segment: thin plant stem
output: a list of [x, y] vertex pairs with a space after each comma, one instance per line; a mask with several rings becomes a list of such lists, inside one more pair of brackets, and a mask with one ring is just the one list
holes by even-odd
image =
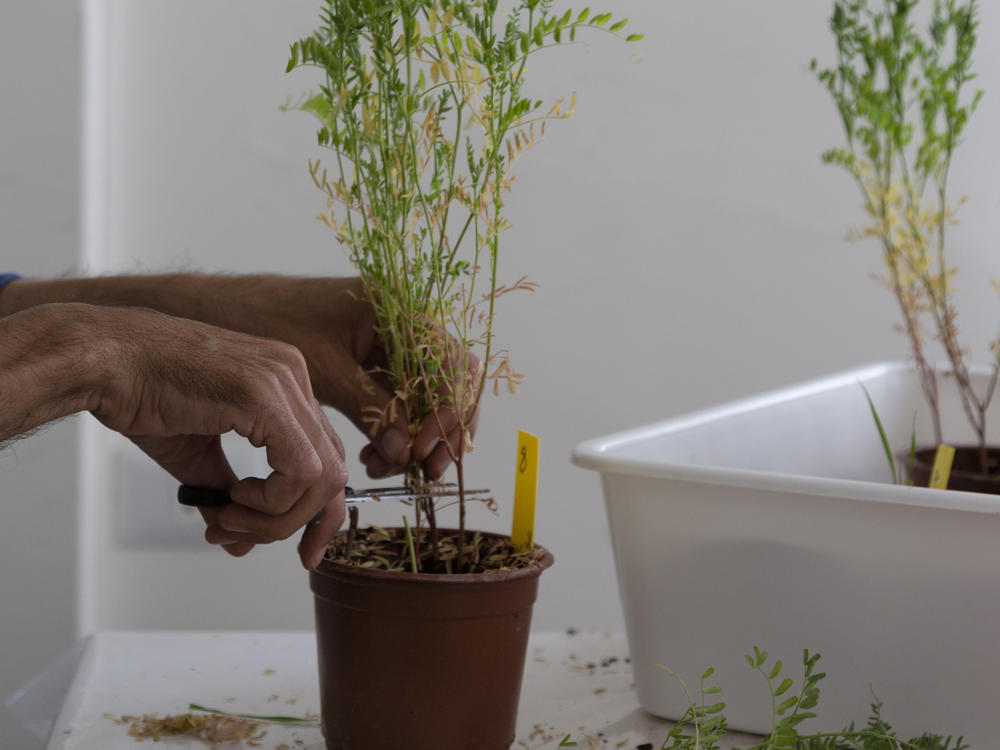
[[419, 573], [420, 569], [417, 558], [413, 535], [407, 518], [404, 514], [403, 520], [408, 552], [410, 557], [411, 569], [413, 573]]

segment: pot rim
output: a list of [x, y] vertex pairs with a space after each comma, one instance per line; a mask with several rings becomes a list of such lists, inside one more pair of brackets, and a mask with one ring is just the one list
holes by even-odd
[[[377, 579], [381, 581], [393, 581], [423, 583], [474, 583], [485, 585], [492, 583], [501, 583], [522, 578], [536, 577], [554, 564], [554, 556], [548, 549], [536, 543], [534, 549], [543, 551], [541, 557], [532, 565], [512, 570], [475, 573], [454, 573], [450, 574], [432, 573], [416, 573], [404, 571], [390, 571], [372, 568], [363, 568], [334, 561], [325, 558], [312, 573], [325, 576], [345, 576], [363, 579]], [[510, 538], [500, 533], [479, 531], [481, 535], [498, 538]], [[451, 532], [457, 529], [443, 528], [439, 531]], [[383, 527], [388, 530], [400, 529], [404, 527]]]
[[[923, 444], [915, 447], [913, 465], [928, 468], [933, 467], [936, 451], [938, 446]], [[997, 475], [959, 469], [951, 469], [950, 476], [956, 477], [971, 478], [981, 480], [998, 479]], [[910, 457], [910, 449], [904, 449], [896, 453], [897, 460], [901, 462], [904, 468], [909, 465]], [[957, 451], [979, 451], [979, 446], [975, 444], [965, 444], [951, 445]], [[1000, 445], [989, 444], [986, 446], [989, 454], [1000, 455]]]

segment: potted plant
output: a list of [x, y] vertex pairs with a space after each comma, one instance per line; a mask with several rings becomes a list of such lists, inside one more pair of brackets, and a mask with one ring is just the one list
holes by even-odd
[[[938, 443], [943, 435], [967, 435], [976, 443], [997, 381], [997, 367], [973, 368], [956, 359], [947, 378], [933, 370], [928, 352], [936, 321], [941, 320], [944, 350], [962, 354], [954, 333], [955, 318], [944, 239], [953, 218], [947, 180], [952, 155], [979, 95], [967, 93], [976, 27], [973, 2], [835, 0], [832, 22], [839, 62], [819, 76], [838, 104], [849, 147], [828, 153], [825, 160], [846, 167], [861, 188], [872, 222], [856, 234], [879, 239], [888, 262], [887, 281], [898, 295], [908, 335], [921, 354], [916, 369], [904, 361], [876, 364], [771, 393], [584, 442], [574, 450], [574, 463], [601, 473], [638, 696], [644, 710], [678, 720], [689, 707], [682, 690], [661, 680], [655, 662], [693, 675], [711, 661], [738, 663], [748, 637], [787, 654], [814, 647], [839, 667], [825, 690], [828, 720], [846, 724], [866, 709], [872, 689], [896, 718], [900, 733], [920, 733], [928, 716], [947, 705], [944, 731], [983, 747], [995, 745], [991, 713], [1000, 658], [993, 645], [1000, 622], [1000, 551], [994, 541], [1000, 529], [1000, 497], [888, 483], [881, 441], [859, 383], [865, 386], [877, 406], [890, 444], [910, 446], [917, 411], [917, 440]], [[734, 728], [767, 733], [772, 726], [759, 720], [752, 675], [722, 667], [729, 721]], [[918, 30], [917, 17], [928, 20], [928, 32]]]
[[969, 91], [978, 24], [976, 1], [934, 0], [926, 33], [920, 33], [913, 16], [918, 3], [913, 0], [892, 0], [872, 10], [867, 2], [837, 0], [829, 25], [838, 50], [835, 66], [821, 70], [814, 59], [811, 66], [835, 102], [846, 138], [846, 146], [825, 152], [823, 161], [844, 168], [859, 188], [869, 223], [850, 234], [853, 239], [874, 238], [880, 245], [885, 266], [883, 281], [895, 296], [931, 421], [935, 446], [914, 451], [914, 480], [926, 485], [935, 450], [943, 441], [939, 373], [928, 350], [933, 339], [940, 343], [948, 364], [946, 372], [957, 390], [961, 408], [976, 437], [976, 444], [957, 447], [950, 487], [1000, 493], [1000, 450], [987, 447], [987, 413], [1000, 371], [1000, 337], [991, 345], [993, 365], [985, 386], [977, 389], [958, 332], [953, 280], [956, 270], [947, 256], [947, 237], [961, 199], [955, 201], [949, 182], [951, 162], [969, 120], [984, 92], [980, 89]]
[[[540, 50], [575, 40], [578, 31], [602, 29], [619, 37], [626, 21], [588, 11], [555, 13], [546, 0], [518, 0], [504, 17], [496, 0], [323, 0], [319, 29], [292, 45], [287, 71], [308, 65], [322, 69], [324, 84], [296, 106], [319, 119], [318, 143], [332, 151], [327, 161], [310, 161], [310, 177], [328, 200], [320, 217], [348, 249], [374, 314], [385, 357], [373, 374], [395, 397], [386, 409], [370, 414], [373, 429], [404, 415], [411, 437], [428, 425], [437, 430], [455, 465], [455, 491], [427, 482], [415, 461], [406, 469], [406, 484], [423, 498], [413, 504], [414, 519], [398, 529], [359, 528], [356, 512], [310, 580], [316, 599], [324, 735], [330, 750], [365, 748], [504, 749], [513, 741], [521, 672], [538, 576], [553, 560], [544, 548], [515, 550], [509, 539], [466, 529], [467, 483], [463, 466], [482, 396], [488, 387], [514, 390], [521, 376], [512, 368], [507, 350], [495, 345], [494, 324], [497, 300], [509, 293], [534, 287], [525, 277], [504, 285], [499, 268], [501, 234], [507, 225], [503, 210], [515, 160], [544, 136], [547, 120], [570, 116], [573, 106], [558, 101], [549, 107], [524, 93], [527, 61]], [[437, 503], [446, 495], [457, 496], [458, 528], [441, 528]]]

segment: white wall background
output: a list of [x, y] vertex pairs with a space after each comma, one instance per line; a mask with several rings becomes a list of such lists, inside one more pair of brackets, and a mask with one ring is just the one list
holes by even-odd
[[[0, 268], [47, 275], [63, 274], [77, 265], [80, 191], [80, 15], [74, 3], [61, 0], [48, 4], [17, 0], [5, 3], [0, 19]], [[0, 452], [0, 701], [74, 640], [76, 628], [77, 426], [71, 419]], [[25, 748], [30, 737], [0, 708], [0, 747]]]
[[[511, 280], [526, 273], [542, 286], [501, 309], [500, 333], [528, 377], [519, 396], [488, 401], [470, 466], [477, 482], [511, 496], [515, 430], [525, 428], [540, 435], [543, 455], [537, 539], [555, 551], [558, 564], [544, 578], [535, 623], [540, 628], [620, 626], [611, 552], [597, 477], [568, 464], [573, 445], [594, 436], [873, 360], [906, 356], [890, 295], [867, 277], [880, 269], [876, 247], [844, 244], [845, 230], [861, 220], [860, 202], [848, 177], [820, 163], [819, 153], [842, 139], [832, 104], [806, 68], [811, 57], [831, 60], [827, 0], [617, 0], [607, 4], [647, 38], [628, 47], [605, 37], [538, 58], [531, 84], [543, 98], [579, 92], [576, 117], [552, 125], [546, 142], [522, 159], [508, 207], [511, 220], [502, 271]], [[323, 204], [305, 172], [306, 158], [317, 155], [310, 117], [279, 112], [276, 106], [312, 85], [307, 74], [283, 75], [288, 43], [314, 28], [314, 0], [251, 4], [235, 0], [90, 0], [106, 14], [95, 81], [104, 118], [93, 147], [103, 150], [88, 198], [98, 201], [90, 265], [105, 272], [192, 269], [230, 272], [351, 273], [343, 252], [314, 216]], [[172, 506], [173, 486], [122, 442], [101, 434], [90, 447], [85, 495], [82, 627], [310, 628], [311, 599], [291, 542], [259, 551], [235, 561], [198, 543], [199, 529]], [[2, 80], [4, 138], [2, 224], [3, 264], [42, 275], [73, 266], [75, 147], [77, 45], [71, 6], [61, 15], [22, 2], [26, 14], [61, 31], [64, 44], [20, 72]], [[953, 169], [952, 185], [972, 197], [953, 236], [960, 273], [961, 326], [980, 361], [996, 328], [998, 305], [987, 280], [1000, 274], [997, 252], [1000, 145], [992, 136], [1000, 119], [1000, 7], [983, 3], [977, 66], [987, 93]], [[57, 463], [59, 518], [64, 527], [74, 506], [72, 438], [54, 430], [19, 446], [17, 454]], [[30, 483], [29, 469], [4, 462], [3, 562], [19, 559], [7, 550], [12, 524], [49, 524], [54, 517], [7, 488]], [[18, 583], [2, 607], [5, 655], [23, 612], [45, 612], [43, 595]], [[5, 71], [35, 43], [4, 20]], [[261, 471], [259, 456], [232, 443], [244, 471]], [[333, 415], [353, 456], [362, 443], [347, 423]], [[66, 535], [46, 571], [70, 566]], [[31, 155], [41, 155], [53, 174], [41, 184]], [[162, 534], [142, 532], [142, 518], [163, 517]], [[57, 127], [53, 99], [47, 91], [66, 92]], [[483, 526], [506, 528], [510, 507], [497, 519], [483, 518]], [[21, 253], [30, 229], [35, 251]]]

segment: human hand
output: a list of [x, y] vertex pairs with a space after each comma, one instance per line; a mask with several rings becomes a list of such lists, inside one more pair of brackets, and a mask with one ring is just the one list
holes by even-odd
[[[103, 424], [129, 437], [181, 483], [228, 490], [235, 504], [222, 509], [202, 509], [208, 526], [205, 538], [235, 555], [246, 554], [253, 545], [287, 538], [305, 526], [298, 552], [305, 568], [313, 569], [321, 562], [329, 541], [337, 534], [344, 518], [344, 488], [347, 478], [342, 445], [313, 396], [304, 359], [292, 346], [149, 311], [124, 308], [98, 308], [105, 324], [114, 332], [119, 365], [93, 413]], [[274, 471], [265, 479], [251, 477], [237, 481], [224, 455], [219, 436], [233, 429], [256, 446], [266, 446], [267, 460]], [[315, 524], [309, 521], [322, 510], [322, 516]]]
[[[375, 329], [375, 316], [359, 278], [307, 278], [276, 276], [245, 277], [243, 290], [235, 283], [219, 289], [221, 297], [226, 299], [226, 327], [252, 331], [294, 344], [306, 359], [316, 396], [348, 417], [372, 441], [362, 449], [360, 458], [371, 478], [402, 472], [411, 459], [420, 463], [427, 479], [439, 479], [463, 446], [462, 430], [455, 408], [445, 408], [425, 419], [413, 435], [402, 412], [372, 427], [372, 415], [385, 414], [393, 396], [393, 387], [377, 373], [386, 366], [385, 351]], [[477, 417], [472, 415], [470, 437], [475, 433]], [[476, 369], [479, 360], [470, 355], [469, 366]]]

